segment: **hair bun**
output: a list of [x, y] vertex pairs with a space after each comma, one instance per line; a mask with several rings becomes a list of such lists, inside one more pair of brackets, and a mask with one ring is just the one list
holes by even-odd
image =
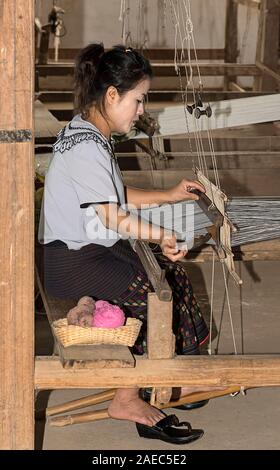
[[96, 73], [96, 70], [101, 59], [105, 52], [103, 43], [98, 44], [89, 44], [88, 46], [81, 50], [76, 59], [76, 69], [78, 72], [86, 73], [90, 72], [91, 75]]

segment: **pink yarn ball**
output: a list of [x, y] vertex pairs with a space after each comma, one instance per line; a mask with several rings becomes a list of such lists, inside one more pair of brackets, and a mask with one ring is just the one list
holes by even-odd
[[125, 321], [125, 316], [123, 311], [117, 306], [111, 305], [109, 302], [100, 300], [96, 302], [95, 306], [96, 308], [93, 317], [92, 322], [92, 326], [102, 328], [116, 328], [124, 325]]

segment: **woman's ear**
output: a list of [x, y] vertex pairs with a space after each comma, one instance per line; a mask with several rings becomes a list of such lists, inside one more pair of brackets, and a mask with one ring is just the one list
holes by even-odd
[[106, 98], [109, 105], [114, 104], [119, 97], [119, 95], [117, 89], [113, 86], [109, 86], [106, 93]]

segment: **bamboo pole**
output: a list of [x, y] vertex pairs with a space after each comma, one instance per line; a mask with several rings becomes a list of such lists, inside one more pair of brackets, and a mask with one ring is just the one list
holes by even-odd
[[[186, 404], [194, 403], [198, 401], [216, 398], [223, 396], [229, 395], [233, 393], [238, 393], [241, 389], [238, 387], [229, 387], [222, 391], [215, 391], [199, 392], [193, 393], [180, 399], [176, 401], [171, 401], [164, 403], [159, 403], [157, 402], [153, 405], [160, 409], [165, 409], [180, 406]], [[52, 426], [58, 426], [60, 427], [75, 424], [80, 424], [88, 422], [92, 422], [98, 420], [106, 419], [110, 418], [107, 409], [100, 410], [82, 413], [72, 414], [64, 416], [55, 417], [48, 420], [48, 423]]]

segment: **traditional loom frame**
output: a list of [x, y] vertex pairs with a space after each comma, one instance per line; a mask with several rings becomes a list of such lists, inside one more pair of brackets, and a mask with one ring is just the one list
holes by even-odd
[[280, 355], [273, 356], [199, 357], [180, 357], [176, 359], [143, 359], [138, 361], [134, 369], [98, 370], [78, 370], [74, 372], [63, 368], [57, 358], [49, 357], [37, 357], [34, 364], [34, 304], [33, 289], [34, 279], [33, 180], [34, 166], [33, 137], [34, 133], [33, 110], [33, 77], [34, 63], [33, 50], [34, 0], [3, 0], [0, 4], [0, 74], [1, 90], [5, 89], [5, 96], [0, 95], [2, 113], [0, 117], [1, 175], [0, 195], [1, 237], [0, 249], [1, 269], [0, 295], [1, 309], [1, 326], [2, 340], [0, 344], [1, 355], [0, 370], [1, 375], [0, 442], [0, 449], [34, 449], [34, 390], [72, 388], [106, 388], [139, 386], [144, 387], [150, 386], [163, 387], [200, 385], [215, 386], [280, 386]]

